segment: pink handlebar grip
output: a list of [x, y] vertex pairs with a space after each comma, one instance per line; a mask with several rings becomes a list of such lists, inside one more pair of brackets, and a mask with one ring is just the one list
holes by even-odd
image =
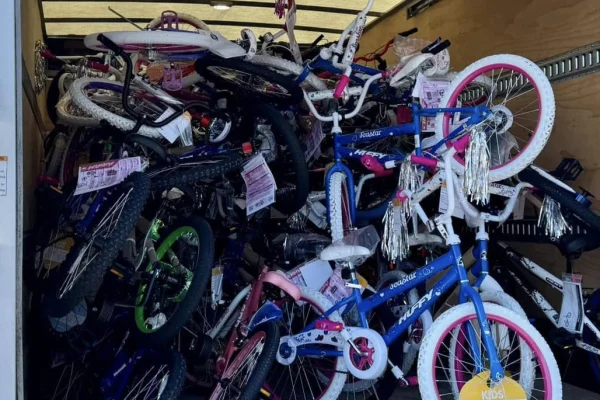
[[87, 64], [88, 67], [94, 69], [98, 70], [102, 72], [107, 73], [109, 70], [109, 65], [107, 65], [97, 62], [92, 61], [88, 61]]
[[463, 153], [468, 145], [469, 144], [470, 136], [471, 135], [467, 134], [453, 144], [453, 146], [457, 152], [458, 153]]
[[336, 86], [333, 96], [335, 99], [339, 99], [341, 96], [344, 90], [348, 84], [350, 80], [350, 76], [342, 75]]
[[47, 49], [43, 51], [39, 54], [44, 58], [47, 59], [54, 59], [56, 58], [52, 53], [50, 50]]
[[366, 155], [362, 156], [360, 160], [363, 166], [370, 171], [374, 173], [376, 177], [390, 176], [394, 172], [391, 170], [387, 170], [373, 155]]
[[411, 155], [411, 162], [415, 164], [435, 169], [435, 167], [436, 169], [438, 164], [438, 160], [416, 155]]

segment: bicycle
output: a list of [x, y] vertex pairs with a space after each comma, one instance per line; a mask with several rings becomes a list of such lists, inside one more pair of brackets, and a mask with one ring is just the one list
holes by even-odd
[[[437, 228], [447, 241], [449, 252], [409, 275], [405, 279], [383, 289], [365, 299], [361, 297], [352, 257], [368, 254], [359, 242], [333, 244], [322, 252], [321, 259], [336, 260], [349, 269], [352, 295], [332, 307], [304, 293], [301, 300], [312, 305], [313, 316], [300, 325], [289, 324], [288, 335], [282, 337], [276, 360], [284, 366], [308, 363], [316, 370], [321, 370], [326, 379], [320, 382], [303, 381], [293, 389], [304, 398], [332, 399], [338, 397], [346, 379], [346, 371], [361, 379], [377, 379], [385, 370], [388, 363], [388, 347], [446, 292], [456, 284], [460, 285], [460, 305], [452, 308], [434, 321], [421, 346], [418, 367], [419, 386], [423, 399], [444, 398], [450, 385], [450, 395], [456, 399], [461, 391], [467, 391], [481, 378], [492, 385], [483, 384], [477, 388], [482, 392], [507, 395], [511, 392], [514, 399], [533, 396], [532, 392], [543, 393], [544, 399], [559, 399], [562, 395], [559, 371], [550, 349], [542, 337], [526, 319], [509, 310], [494, 304], [483, 303], [477, 291], [469, 284], [462, 259], [459, 237], [454, 233], [451, 216], [455, 204], [454, 175], [450, 164], [460, 142], [445, 153], [443, 162], [430, 163], [417, 156], [411, 156], [411, 162], [443, 169], [413, 194], [406, 194], [422, 222], [431, 229]], [[409, 309], [382, 335], [370, 329], [367, 319], [367, 312], [375, 310], [389, 300], [426, 281], [434, 275], [449, 268], [449, 272]], [[444, 179], [447, 183], [449, 211], [430, 220], [419, 205], [420, 201], [441, 185]], [[340, 308], [356, 304], [360, 318], [360, 327], [347, 327], [341, 321], [339, 314]], [[448, 336], [455, 343], [471, 342], [461, 348], [465, 351], [447, 356], [450, 367], [441, 360], [445, 357], [440, 351]], [[485, 219], [500, 221], [506, 219], [514, 206], [518, 194], [516, 190], [508, 206], [497, 216], [487, 215]], [[520, 358], [513, 354], [514, 339], [507, 341], [502, 334], [508, 332], [511, 338], [518, 338]], [[270, 391], [281, 398], [285, 393], [278, 393], [276, 384], [268, 380]], [[405, 379], [397, 366], [392, 366], [392, 371], [398, 380]], [[312, 363], [314, 355], [322, 357]], [[440, 379], [436, 371], [447, 378]], [[497, 386], [502, 380], [504, 389]]]

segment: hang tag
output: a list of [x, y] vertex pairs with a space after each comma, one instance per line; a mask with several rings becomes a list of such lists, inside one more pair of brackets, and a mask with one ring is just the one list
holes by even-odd
[[122, 159], [96, 163], [79, 165], [78, 180], [74, 195], [78, 195], [110, 187], [123, 182], [132, 172], [142, 172], [141, 157], [131, 157]]
[[[337, 267], [333, 272], [333, 273], [321, 288], [320, 292], [328, 298], [334, 305], [351, 295], [351, 289], [347, 287], [344, 281], [341, 276], [341, 268]], [[345, 307], [340, 309], [341, 313]]]
[[[439, 201], [438, 212], [443, 213], [448, 212], [448, 194], [446, 184], [447, 183], [443, 182], [440, 191], [440, 199]], [[455, 206], [453, 211], [452, 216], [457, 218], [464, 219], [465, 215], [464, 211], [462, 207], [458, 201], [455, 201]]]
[[246, 210], [248, 216], [262, 209], [267, 207], [275, 202], [275, 190], [277, 189], [274, 177], [262, 155], [262, 154], [256, 155], [245, 165], [241, 174], [246, 186]]
[[[177, 139], [181, 138], [182, 144], [185, 146], [189, 146], [193, 144], [192, 130], [191, 125], [191, 114], [186, 112], [163, 127], [158, 128], [161, 135], [171, 143], [174, 143]], [[170, 116], [175, 112], [172, 108], [168, 108], [155, 122], [161, 122]]]
[[584, 310], [581, 281], [582, 279], [582, 274], [563, 274], [563, 291], [562, 304], [559, 318], [558, 325], [573, 333], [581, 334], [583, 330], [583, 324]]
[[304, 152], [306, 161], [309, 161], [314, 155], [316, 159], [321, 153], [316, 151], [320, 149], [320, 145], [325, 136], [323, 132], [322, 122], [317, 120], [313, 124], [310, 134], [307, 135], [305, 141], [306, 148], [305, 153]]
[[[418, 85], [413, 91], [413, 95], [416, 93], [419, 98], [421, 106], [424, 108], [435, 108], [439, 107], [442, 99], [449, 84], [449, 81], [429, 79], [420, 73], [417, 79]], [[421, 132], [435, 132], [435, 117], [425, 117], [421, 119]]]
[[223, 266], [217, 266], [212, 268], [211, 285], [211, 306], [214, 310], [219, 305], [222, 299], [223, 289], [222, 291], [223, 275]]

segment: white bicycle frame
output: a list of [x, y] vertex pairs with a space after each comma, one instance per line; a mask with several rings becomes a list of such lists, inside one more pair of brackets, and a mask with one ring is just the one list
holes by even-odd
[[[524, 268], [533, 274], [547, 285], [563, 293], [563, 288], [562, 280], [552, 274], [536, 263], [525, 257], [521, 257], [519, 264]], [[557, 328], [559, 327], [558, 321], [559, 319], [559, 314], [539, 291], [534, 289], [528, 295], [545, 315], [550, 322]], [[576, 341], [576, 346], [587, 351], [600, 355], [600, 349], [585, 343], [579, 337]], [[590, 329], [600, 341], [600, 331], [589, 318], [584, 315], [583, 321], [585, 326]], [[522, 285], [521, 279], [508, 269], [506, 270], [514, 280], [520, 285]]]

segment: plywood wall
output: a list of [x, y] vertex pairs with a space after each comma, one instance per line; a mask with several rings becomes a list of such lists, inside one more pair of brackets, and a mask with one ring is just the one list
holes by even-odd
[[[408, 21], [406, 17], [406, 9], [402, 9], [367, 28], [360, 42], [360, 53], [365, 54], [378, 48], [396, 33], [415, 27], [419, 29], [418, 37], [433, 40], [440, 36], [453, 42], [450, 48], [451, 62], [454, 70], [460, 70], [478, 59], [492, 54], [509, 53], [521, 55], [536, 61], [556, 55], [600, 40], [600, 0], [439, 0], [441, 1]], [[585, 171], [576, 182], [600, 198], [600, 73], [553, 85], [557, 105], [555, 126], [550, 141], [536, 163], [548, 169], [553, 169], [563, 157], [574, 157], [582, 161]], [[519, 250], [560, 275], [564, 268], [564, 263], [558, 251], [540, 246], [522, 246]], [[584, 273], [584, 285], [600, 288], [600, 252], [596, 251], [585, 255], [575, 266]], [[392, 50], [386, 57], [389, 63], [393, 63], [395, 56]]]
[[[23, 185], [24, 213], [23, 218], [25, 230], [31, 229], [33, 225], [35, 216], [35, 205], [34, 194], [37, 177], [43, 172], [42, 165], [43, 154], [42, 147], [42, 135], [52, 126], [48, 119], [44, 120], [45, 113], [45, 93], [26, 97], [26, 83], [23, 87], [23, 141], [24, 147], [23, 164]], [[16, 60], [23, 63], [23, 78], [25, 82], [28, 78], [33, 82], [35, 69], [34, 58], [35, 41], [43, 39], [41, 19], [37, 0], [21, 0], [21, 27], [22, 49], [22, 60]], [[39, 113], [42, 117], [42, 121], [36, 120], [34, 108], [44, 111]]]

